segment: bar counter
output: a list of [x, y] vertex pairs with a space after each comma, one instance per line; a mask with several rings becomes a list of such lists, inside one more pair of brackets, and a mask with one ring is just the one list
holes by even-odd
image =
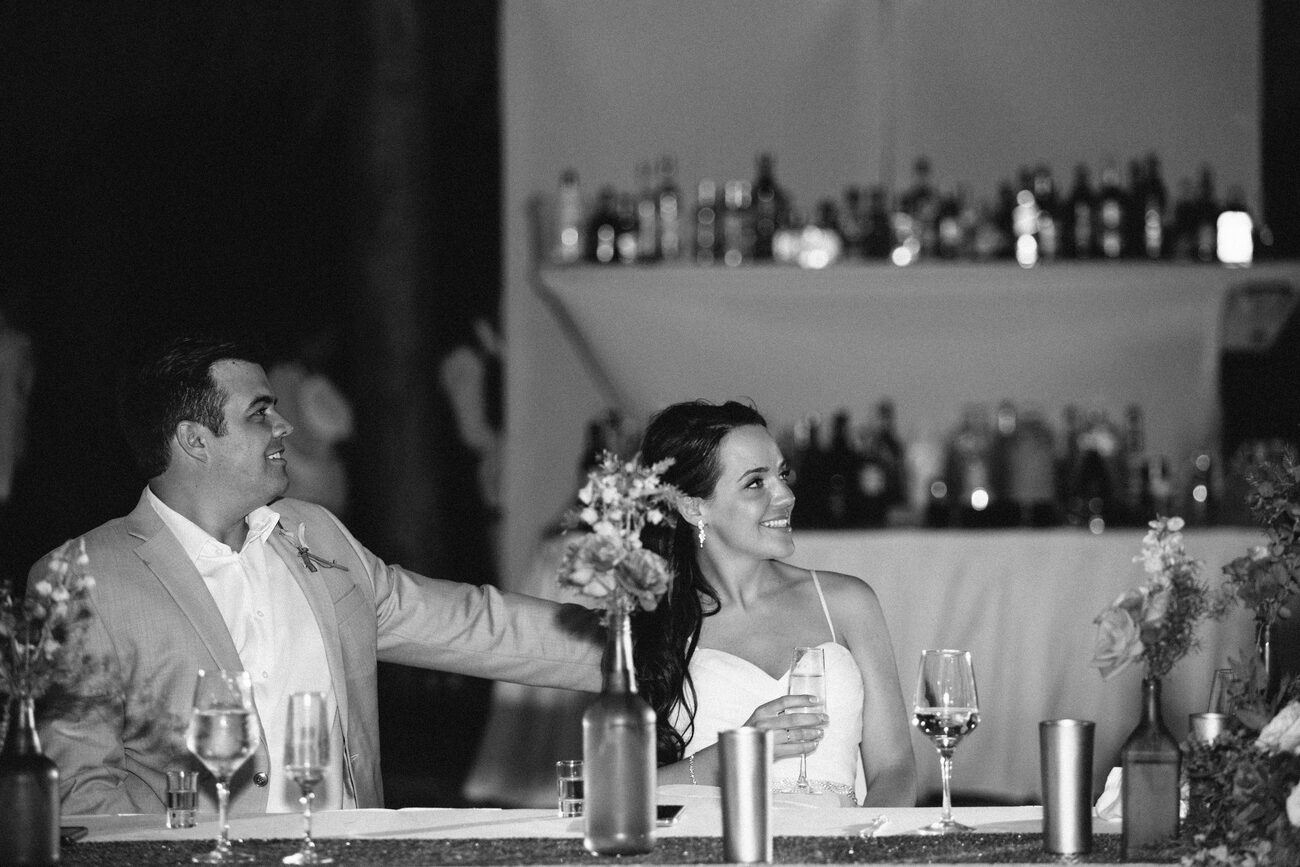
[[[662, 802], [684, 802], [688, 805], [675, 827], [659, 829], [655, 850], [643, 856], [595, 857], [582, 848], [582, 819], [558, 818], [552, 810], [443, 809], [367, 810], [316, 813], [313, 828], [319, 851], [335, 858], [338, 865], [381, 865], [385, 867], [437, 864], [496, 865], [603, 863], [672, 864], [723, 864], [720, 803], [702, 786], [702, 798], [661, 797]], [[956, 807], [954, 817], [976, 828], [975, 833], [956, 837], [922, 837], [914, 829], [938, 819], [939, 809], [812, 808], [778, 801], [772, 812], [775, 864], [921, 863], [955, 865], [981, 863], [1018, 864], [1059, 863], [1060, 858], [1042, 850], [1041, 807]], [[146, 867], [187, 864], [192, 855], [210, 850], [217, 829], [214, 815], [203, 815], [195, 829], [167, 830], [160, 815], [64, 816], [64, 825], [82, 825], [90, 829], [85, 839], [63, 846], [63, 865]], [[255, 855], [258, 863], [275, 864], [296, 849], [303, 822], [296, 814], [237, 816], [230, 821], [235, 848]], [[1094, 851], [1080, 858], [1079, 863], [1119, 863], [1118, 822], [1094, 821]], [[878, 815], [887, 820], [873, 838], [859, 833]], [[1146, 863], [1178, 863], [1172, 849], [1168, 858]]]

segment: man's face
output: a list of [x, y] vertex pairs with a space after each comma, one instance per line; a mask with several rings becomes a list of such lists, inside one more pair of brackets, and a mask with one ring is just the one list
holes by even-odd
[[211, 365], [212, 380], [228, 395], [222, 408], [226, 433], [209, 438], [210, 482], [233, 502], [250, 511], [283, 494], [289, 483], [283, 441], [294, 429], [275, 409], [276, 400], [262, 367], [248, 361], [224, 360]]

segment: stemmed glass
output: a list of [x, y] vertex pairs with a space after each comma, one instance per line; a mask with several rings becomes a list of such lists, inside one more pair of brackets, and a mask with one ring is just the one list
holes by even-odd
[[303, 808], [304, 834], [300, 850], [282, 859], [284, 864], [333, 864], [333, 859], [318, 852], [311, 836], [311, 810], [314, 799], [314, 789], [323, 779], [329, 763], [330, 731], [325, 692], [301, 692], [289, 696], [285, 743], [285, 773], [298, 784], [301, 792], [300, 802]]
[[[796, 647], [793, 652], [788, 689], [788, 695], [813, 695], [817, 704], [801, 708], [792, 708], [789, 712], [822, 713], [826, 703], [825, 669], [824, 650], [820, 647]], [[807, 778], [806, 765], [807, 753], [806, 748], [800, 755], [800, 766], [795, 791], [801, 793], [808, 793], [812, 790]]]
[[219, 811], [219, 833], [214, 850], [192, 857], [196, 863], [225, 864], [254, 860], [252, 854], [233, 851], [230, 844], [228, 818], [229, 780], [234, 773], [252, 755], [259, 741], [250, 676], [247, 672], [223, 670], [199, 670], [186, 737], [187, 747], [216, 777]]
[[1237, 678], [1233, 669], [1229, 668], [1216, 669], [1213, 675], [1207, 712], [1232, 716], [1235, 710], [1233, 691]]
[[966, 832], [974, 829], [957, 822], [952, 818], [950, 789], [952, 754], [960, 739], [979, 724], [978, 700], [970, 652], [960, 650], [924, 650], [921, 657], [914, 702], [914, 723], [921, 732], [933, 740], [940, 756], [943, 801], [941, 820], [917, 830], [923, 834], [946, 834]]

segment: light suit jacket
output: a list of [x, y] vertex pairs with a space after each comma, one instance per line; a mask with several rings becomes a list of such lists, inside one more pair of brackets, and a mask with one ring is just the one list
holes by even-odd
[[[383, 806], [377, 709], [377, 660], [534, 685], [599, 690], [601, 645], [595, 618], [587, 609], [453, 581], [430, 579], [384, 563], [360, 544], [332, 514], [315, 504], [285, 499], [271, 505], [282, 517], [269, 542], [302, 587], [321, 632], [343, 726], [345, 783], [361, 808]], [[163, 811], [166, 769], [199, 766], [183, 745], [197, 669], [243, 668], [221, 614], [199, 573], [144, 496], [129, 515], [106, 523], [84, 536], [95, 586], [90, 594], [89, 654], [106, 661], [125, 687], [84, 708], [43, 721], [39, 732], [45, 752], [58, 764], [64, 814]], [[263, 743], [231, 781], [231, 812], [264, 812], [267, 802], [266, 774], [271, 760]], [[312, 554], [346, 567], [307, 569], [296, 548], [300, 527]], [[208, 785], [202, 787], [205, 804], [213, 803]]]

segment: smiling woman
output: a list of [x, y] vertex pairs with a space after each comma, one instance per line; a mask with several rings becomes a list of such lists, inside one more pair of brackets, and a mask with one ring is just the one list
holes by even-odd
[[[698, 401], [670, 405], [652, 419], [641, 445], [643, 461], [674, 460], [662, 478], [683, 493], [676, 505], [682, 519], [671, 533], [649, 541], [671, 562], [675, 575], [668, 603], [633, 617], [639, 688], [657, 712], [660, 783], [718, 783], [717, 733], [745, 724], [774, 732], [774, 780], [793, 774], [805, 752], [814, 799], [831, 807], [855, 802], [855, 792], [865, 789], [866, 804], [911, 806], [915, 799], [915, 775], [908, 728], [887, 629], [875, 594], [867, 584], [849, 575], [805, 570], [782, 562], [795, 552], [791, 519], [796, 501], [788, 483], [788, 467], [762, 416], [753, 407], [732, 401], [719, 405]], [[807, 645], [826, 651], [826, 705], [804, 694], [787, 695], [791, 652]]]

